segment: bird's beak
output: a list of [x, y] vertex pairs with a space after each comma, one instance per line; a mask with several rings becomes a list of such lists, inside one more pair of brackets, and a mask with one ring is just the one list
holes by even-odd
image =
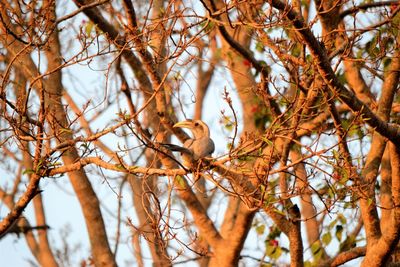
[[179, 122], [173, 125], [174, 128], [180, 127], [181, 128], [192, 128], [192, 122], [190, 121], [182, 121], [180, 122]]

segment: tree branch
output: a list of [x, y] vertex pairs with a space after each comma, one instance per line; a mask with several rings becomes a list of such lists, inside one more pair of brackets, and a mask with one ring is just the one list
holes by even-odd
[[297, 14], [292, 8], [291, 6], [284, 3], [279, 0], [271, 0], [272, 6], [281, 11], [292, 23], [302, 37], [314, 59], [321, 75], [329, 87], [338, 97], [342, 101], [349, 106], [352, 111], [361, 113], [365, 122], [368, 124], [383, 136], [394, 142], [395, 144], [400, 146], [400, 126], [388, 123], [379, 118], [371, 109], [362, 102], [350, 91], [341, 84], [332, 69], [328, 56], [324, 47], [315, 37], [307, 25]]
[[340, 18], [344, 18], [345, 16], [350, 15], [354, 13], [356, 13], [360, 11], [364, 11], [371, 8], [386, 6], [394, 5], [400, 3], [396, 0], [394, 1], [384, 1], [369, 3], [361, 4], [357, 6], [355, 6], [340, 13]]

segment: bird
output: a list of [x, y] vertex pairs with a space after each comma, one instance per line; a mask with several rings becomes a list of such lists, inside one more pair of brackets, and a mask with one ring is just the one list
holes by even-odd
[[28, 232], [35, 230], [46, 230], [51, 228], [47, 225], [30, 226], [28, 222], [24, 217], [20, 217], [10, 225], [10, 226], [4, 233], [0, 235], [0, 239], [1, 239], [7, 235], [12, 233], [16, 234], [19, 239], [20, 235], [21, 234], [25, 234]]
[[210, 133], [209, 128], [206, 123], [201, 120], [193, 120], [189, 119], [184, 121], [179, 122], [173, 125], [174, 128], [180, 127], [189, 129], [192, 133], [192, 137], [184, 142], [182, 147], [176, 145], [168, 144], [169, 149], [173, 151], [177, 151], [181, 152], [183, 162], [183, 165], [189, 167], [193, 166], [193, 162], [197, 161], [200, 159], [211, 156], [215, 149], [214, 141], [210, 137]]

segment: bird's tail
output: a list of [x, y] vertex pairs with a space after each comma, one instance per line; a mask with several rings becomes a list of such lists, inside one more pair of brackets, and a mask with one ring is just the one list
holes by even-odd
[[190, 150], [184, 147], [172, 144], [165, 143], [161, 143], [159, 144], [171, 151], [178, 152], [185, 154], [191, 155], [193, 153]]

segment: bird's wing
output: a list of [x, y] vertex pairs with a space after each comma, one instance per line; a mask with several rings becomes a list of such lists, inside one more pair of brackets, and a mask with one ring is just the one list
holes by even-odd
[[195, 141], [194, 139], [188, 139], [184, 142], [183, 146], [184, 144], [184, 147], [192, 151], [193, 151], [193, 148]]
[[213, 141], [209, 138], [199, 138], [201, 139], [192, 140], [191, 144], [189, 149], [193, 151], [193, 159], [196, 160], [209, 156], [214, 152], [214, 148], [215, 148]]

